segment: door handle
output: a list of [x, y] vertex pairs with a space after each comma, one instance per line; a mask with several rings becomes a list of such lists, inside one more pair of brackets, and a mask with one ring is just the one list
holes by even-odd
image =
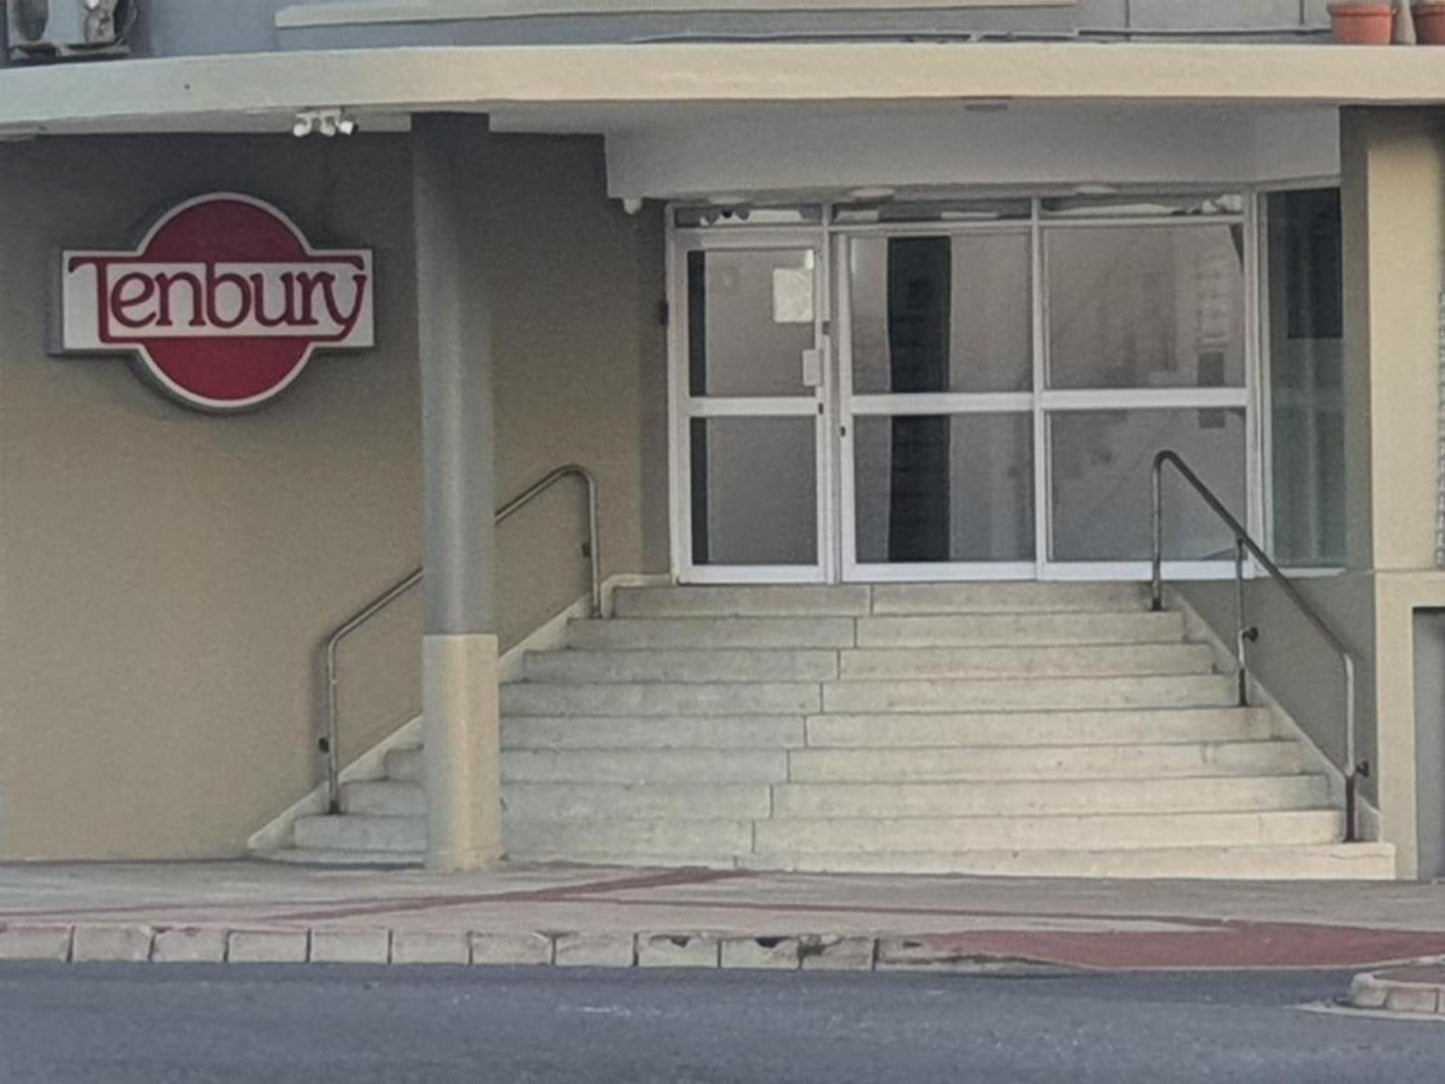
[[820, 339], [819, 345], [813, 348], [805, 349], [802, 353], [802, 382], [805, 387], [817, 389], [824, 384], [824, 359], [826, 355], [826, 339]]

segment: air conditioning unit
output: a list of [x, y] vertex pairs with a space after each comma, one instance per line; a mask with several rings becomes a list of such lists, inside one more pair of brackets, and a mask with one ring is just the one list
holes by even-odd
[[20, 60], [125, 55], [128, 51], [126, 37], [134, 18], [135, 0], [6, 0], [9, 56]]

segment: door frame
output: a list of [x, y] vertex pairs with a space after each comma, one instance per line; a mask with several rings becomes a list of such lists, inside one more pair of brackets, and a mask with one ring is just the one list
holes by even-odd
[[[1075, 218], [1044, 218], [1042, 196], [1032, 196], [1030, 217], [987, 222], [861, 223], [835, 221], [833, 203], [797, 203], [822, 212], [817, 224], [677, 227], [674, 205], [667, 208], [668, 353], [672, 578], [683, 583], [801, 583], [1003, 580], [1145, 580], [1150, 576], [1149, 561], [1062, 562], [1051, 559], [1052, 519], [1049, 417], [1056, 412], [1158, 409], [1224, 409], [1244, 411], [1246, 525], [1256, 538], [1265, 527], [1267, 420], [1262, 417], [1263, 362], [1259, 185], [1226, 186], [1244, 199], [1240, 213], [1187, 216], [1100, 215]], [[816, 344], [824, 357], [817, 432], [819, 566], [697, 566], [692, 562], [689, 421], [695, 416], [687, 390], [686, 252], [695, 249], [759, 249], [812, 247], [818, 254]], [[1243, 233], [1244, 386], [1213, 388], [1048, 389], [1048, 335], [1045, 235], [1048, 230], [1140, 226], [1179, 227], [1237, 225]], [[1025, 230], [1031, 234], [1032, 388], [1022, 392], [852, 396], [851, 326], [848, 276], [833, 272], [847, 267], [849, 238], [861, 235], [930, 236]], [[1033, 561], [1005, 562], [860, 564], [856, 558], [852, 431], [854, 417], [894, 413], [1025, 413], [1032, 413], [1035, 553]], [[1233, 578], [1233, 560], [1165, 561], [1169, 578], [1204, 580]], [[707, 413], [746, 415], [749, 410], [721, 405]]]
[[[669, 458], [671, 569], [675, 582], [695, 584], [824, 584], [836, 581], [837, 573], [833, 524], [836, 520], [836, 456], [830, 453], [829, 440], [834, 428], [833, 401], [834, 366], [828, 340], [831, 330], [831, 272], [826, 231], [820, 227], [732, 227], [724, 231], [673, 227], [674, 217], [669, 207], [667, 227]], [[806, 251], [814, 252], [814, 346], [821, 354], [821, 381], [813, 396], [697, 398], [690, 395], [689, 374], [688, 253], [695, 251]], [[699, 565], [693, 561], [691, 421], [710, 417], [813, 417], [816, 494], [816, 563], [812, 565]]]

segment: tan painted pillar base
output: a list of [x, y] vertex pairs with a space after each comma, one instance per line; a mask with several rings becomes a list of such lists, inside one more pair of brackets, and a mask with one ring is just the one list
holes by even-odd
[[423, 645], [424, 772], [428, 811], [427, 868], [443, 872], [463, 872], [487, 868], [500, 860], [504, 853], [501, 824], [500, 720], [498, 669], [498, 638], [493, 635], [425, 635]]

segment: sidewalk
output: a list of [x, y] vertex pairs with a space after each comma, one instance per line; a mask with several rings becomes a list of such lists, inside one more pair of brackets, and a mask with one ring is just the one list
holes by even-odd
[[1047, 967], [1118, 969], [1323, 967], [1364, 968], [1445, 955], [1445, 886], [1392, 883], [1250, 883], [1062, 881], [624, 869], [568, 866], [510, 866], [483, 874], [457, 876], [232, 862], [0, 866], [0, 959], [420, 963], [526, 963], [559, 965], [1002, 970]]

